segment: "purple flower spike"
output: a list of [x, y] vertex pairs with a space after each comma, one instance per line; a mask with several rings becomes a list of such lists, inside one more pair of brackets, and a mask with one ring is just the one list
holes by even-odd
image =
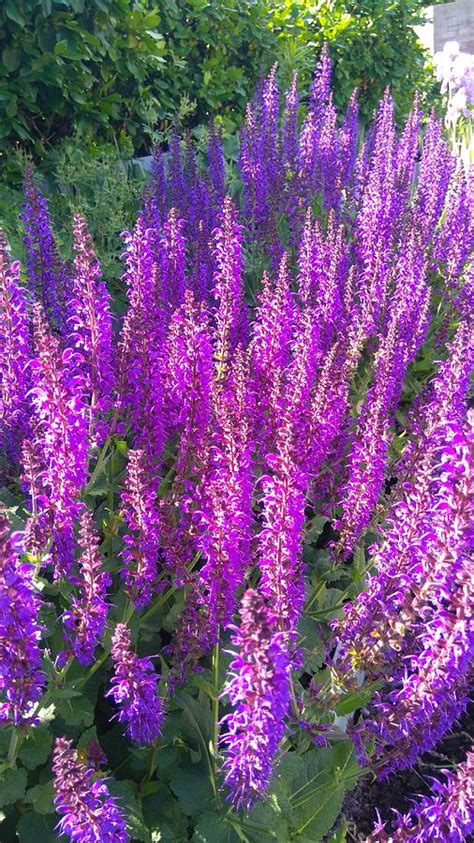
[[51, 226], [47, 202], [35, 184], [32, 166], [27, 165], [25, 172], [24, 192], [25, 200], [22, 217], [25, 232], [26, 262], [30, 287], [37, 297], [61, 334], [68, 335], [67, 319], [67, 302], [69, 297], [70, 283], [65, 267], [61, 262]]
[[56, 739], [53, 757], [53, 764], [56, 810], [62, 817], [58, 825], [58, 833], [67, 835], [74, 843], [128, 843], [129, 839], [123, 812], [109, 792], [106, 782], [102, 779], [95, 778], [95, 770], [93, 766], [88, 767], [79, 760], [78, 752], [72, 747], [72, 742], [63, 737]]
[[228, 370], [230, 357], [239, 342], [244, 325], [242, 323], [245, 318], [242, 241], [242, 228], [238, 221], [238, 215], [230, 197], [225, 197], [219, 225], [215, 233], [215, 258], [217, 270], [214, 276], [214, 286], [213, 293], [217, 302], [215, 359], [216, 363], [216, 377], [218, 384], [224, 379]]
[[139, 450], [129, 450], [128, 455], [128, 464], [124, 490], [122, 494], [122, 512], [128, 529], [124, 537], [125, 547], [122, 554], [125, 566], [121, 573], [125, 581], [128, 595], [138, 608], [145, 606], [152, 598], [157, 586], [158, 564], [160, 544], [159, 513], [156, 506], [157, 480], [147, 472], [144, 452]]
[[19, 262], [10, 263], [6, 241], [0, 231], [0, 450], [3, 456], [13, 461], [17, 458], [21, 440], [27, 431], [29, 426], [27, 394], [30, 386], [30, 373], [28, 367], [31, 356], [31, 344], [26, 294], [19, 282], [20, 266]]
[[445, 781], [433, 780], [430, 796], [420, 798], [405, 816], [395, 811], [396, 819], [395, 827], [390, 833], [386, 829], [386, 824], [378, 821], [372, 833], [367, 839], [367, 843], [430, 843], [465, 843], [474, 831], [474, 751], [469, 751], [466, 760], [459, 765], [455, 774], [447, 770], [441, 770], [445, 777]]
[[84, 665], [89, 665], [93, 661], [95, 650], [103, 633], [107, 619], [108, 607], [106, 600], [106, 591], [111, 583], [110, 575], [103, 570], [102, 558], [99, 549], [100, 540], [95, 531], [90, 511], [84, 506], [79, 515], [80, 527], [79, 542], [81, 549], [79, 563], [80, 575], [70, 579], [79, 587], [80, 597], [72, 597], [72, 605], [64, 614], [65, 637], [79, 662]]
[[[70, 343], [82, 359], [80, 366], [84, 379], [93, 418], [98, 414], [103, 418], [111, 406], [114, 383], [112, 337], [112, 325], [110, 309], [110, 298], [105, 284], [101, 279], [101, 270], [93, 249], [92, 240], [85, 220], [76, 213], [73, 228], [75, 257], [74, 269], [73, 297], [67, 305], [70, 313], [69, 322], [71, 329]], [[106, 433], [106, 427], [102, 432], [102, 439]]]
[[19, 556], [24, 551], [16, 535], [8, 536], [9, 524], [4, 517], [0, 515], [0, 722], [9, 722], [19, 724], [28, 719], [31, 707], [39, 700], [42, 694], [45, 678], [40, 668], [42, 656], [39, 644], [42, 629], [38, 620], [40, 601], [33, 584], [33, 566], [20, 561]]
[[278, 631], [277, 619], [257, 592], [248, 588], [243, 597], [240, 611], [241, 623], [239, 628], [235, 627], [232, 641], [238, 652], [230, 667], [231, 673], [223, 692], [235, 710], [221, 721], [227, 731], [221, 737], [221, 746], [225, 755], [223, 767], [225, 785], [229, 788], [229, 799], [235, 808], [249, 810], [255, 801], [265, 797], [271, 777], [279, 745], [285, 731], [285, 719], [288, 711], [290, 696], [290, 675], [291, 669], [284, 635]]
[[115, 669], [112, 685], [106, 696], [111, 696], [120, 709], [116, 717], [126, 728], [126, 734], [134, 741], [141, 744], [152, 744], [161, 734], [163, 715], [162, 701], [158, 694], [158, 677], [149, 658], [139, 658], [131, 649], [130, 631], [124, 623], [118, 623], [115, 629], [111, 654]]

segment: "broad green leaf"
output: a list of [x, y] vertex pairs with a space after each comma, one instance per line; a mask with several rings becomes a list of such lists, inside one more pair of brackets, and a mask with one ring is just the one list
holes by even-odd
[[35, 728], [31, 728], [26, 739], [22, 744], [19, 751], [19, 757], [25, 767], [31, 770], [45, 763], [51, 751], [53, 738], [51, 733], [46, 726], [40, 726]]
[[238, 843], [239, 839], [237, 834], [228, 822], [227, 822], [219, 815], [211, 813], [205, 813], [200, 817], [193, 834], [192, 843]]
[[143, 806], [143, 815], [146, 823], [152, 834], [157, 833], [161, 835], [160, 840], [164, 843], [184, 843], [189, 840], [187, 831], [189, 820], [181, 811], [177, 800], [171, 792], [168, 787], [158, 782], [149, 782], [158, 785], [157, 789], [148, 795], [144, 795], [142, 802]]
[[110, 793], [117, 798], [118, 804], [125, 810], [130, 837], [135, 841], [141, 841], [141, 843], [151, 843], [151, 839], [150, 832], [146, 825], [144, 820], [141, 801], [137, 800], [137, 786], [135, 782], [127, 780], [118, 780], [110, 778], [107, 783]]
[[170, 788], [177, 797], [181, 808], [184, 813], [188, 815], [193, 815], [200, 814], [212, 809], [213, 801], [213, 793], [206, 768], [201, 764], [192, 765], [188, 764], [186, 768], [180, 768], [170, 782]]
[[335, 708], [336, 712], [339, 716], [343, 716], [365, 706], [370, 700], [376, 690], [381, 686], [382, 682], [374, 682], [363, 685], [357, 692], [349, 693], [343, 696]]
[[27, 780], [27, 771], [23, 768], [8, 768], [0, 778], [0, 808], [14, 803], [23, 797], [25, 793]]
[[4, 0], [4, 4], [3, 8], [5, 13], [8, 18], [16, 23], [20, 26], [25, 26], [26, 21], [16, 0]]
[[44, 784], [41, 784], [29, 789], [26, 793], [24, 801], [29, 804], [32, 804], [35, 813], [43, 815], [54, 813], [55, 810], [53, 802], [55, 792], [53, 782], [52, 780]]
[[11, 72], [15, 70], [19, 67], [21, 54], [19, 50], [13, 47], [5, 47], [2, 52], [2, 62], [6, 69]]
[[[58, 821], [58, 817], [54, 815], [49, 816], [41, 815], [33, 811], [29, 811], [20, 818], [17, 828], [19, 843], [57, 843], [59, 837], [55, 831]], [[59, 839], [66, 840], [62, 835]]]
[[90, 699], [83, 696], [58, 701], [57, 707], [57, 713], [64, 721], [68, 726], [78, 726], [82, 725], [87, 727], [92, 725], [94, 718], [94, 707]]

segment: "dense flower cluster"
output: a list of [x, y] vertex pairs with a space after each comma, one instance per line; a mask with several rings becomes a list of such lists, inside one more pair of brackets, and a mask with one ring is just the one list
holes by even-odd
[[28, 719], [32, 706], [41, 697], [45, 678], [41, 668], [42, 655], [40, 647], [41, 631], [39, 620], [40, 601], [33, 582], [33, 569], [29, 563], [21, 561], [20, 557], [23, 550], [18, 534], [10, 537], [8, 521], [4, 516], [0, 516], [0, 721], [18, 723]]
[[18, 455], [18, 448], [28, 430], [29, 422], [27, 395], [30, 385], [28, 366], [31, 356], [31, 343], [28, 320], [26, 291], [20, 284], [20, 262], [10, 262], [6, 242], [0, 233], [0, 377], [2, 385], [0, 407], [0, 446], [2, 454], [2, 460], [14, 462]]
[[59, 833], [68, 835], [69, 839], [78, 843], [128, 843], [129, 837], [122, 811], [110, 795], [106, 782], [102, 779], [94, 779], [94, 767], [88, 767], [79, 760], [78, 753], [72, 746], [72, 741], [63, 738], [56, 738], [53, 759], [53, 771], [55, 775], [55, 802], [56, 810], [62, 817], [58, 826]]
[[[113, 669], [106, 702], [98, 699], [99, 718], [118, 720], [129, 740], [150, 746], [151, 761], [139, 787], [152, 796], [155, 751], [163, 733], [165, 709], [189, 714], [209, 695], [214, 723], [198, 723], [216, 793], [221, 782], [233, 807], [247, 811], [268, 793], [279, 752], [303, 729], [296, 757], [309, 741], [332, 752], [336, 716], [361, 681], [368, 700], [346, 727], [360, 763], [384, 777], [411, 764], [453, 726], [466, 707], [472, 660], [473, 417], [467, 413], [469, 382], [474, 362], [473, 186], [472, 177], [452, 153], [435, 113], [423, 124], [418, 96], [404, 126], [397, 127], [391, 93], [387, 90], [361, 142], [356, 91], [340, 117], [331, 98], [331, 58], [324, 48], [305, 104], [295, 76], [281, 97], [276, 65], [260, 84], [244, 118], [239, 147], [240, 193], [229, 183], [218, 128], [210, 127], [206, 153], [172, 131], [167, 154], [156, 148], [139, 216], [123, 235], [125, 308], [114, 324], [109, 295], [84, 218], [73, 216], [73, 262], [61, 262], [46, 203], [28, 167], [25, 182], [26, 279], [0, 234], [0, 438], [7, 493], [5, 515], [25, 523], [21, 541], [3, 525], [0, 576], [0, 713], [12, 735], [8, 765], [13, 768], [26, 731], [51, 700], [57, 707], [92, 687], [102, 689]], [[74, 840], [127, 840], [124, 819], [96, 771], [102, 748], [92, 749], [87, 767], [67, 739], [58, 739], [53, 762], [61, 830]], [[428, 818], [442, 834], [464, 834], [464, 807], [453, 813], [455, 789], [465, 797], [464, 767], [393, 832], [422, 840]], [[224, 691], [218, 650], [231, 636], [235, 652]], [[169, 748], [180, 754], [186, 728]], [[143, 751], [135, 747], [132, 764], [142, 764]], [[160, 676], [148, 653], [161, 658]]]
[[278, 631], [278, 618], [271, 612], [258, 592], [249, 589], [244, 593], [240, 611], [240, 627], [235, 630], [232, 640], [238, 652], [230, 667], [231, 675], [224, 692], [235, 707], [235, 711], [224, 719], [222, 741], [226, 754], [224, 765], [225, 782], [230, 787], [230, 797], [235, 807], [250, 807], [254, 800], [263, 796], [268, 786], [276, 753], [284, 731], [284, 721], [289, 705], [290, 662], [284, 634]]
[[138, 658], [131, 648], [130, 632], [125, 624], [116, 624], [111, 655], [115, 668], [111, 689], [108, 693], [120, 708], [117, 719], [126, 726], [127, 733], [133, 741], [140, 743], [152, 743], [160, 736], [163, 716], [162, 703], [157, 690], [157, 676], [149, 658]]
[[472, 117], [474, 113], [474, 56], [461, 51], [458, 41], [449, 41], [444, 44], [443, 50], [436, 53], [434, 57], [438, 80], [442, 83], [441, 88], [441, 93], [448, 94], [449, 100], [447, 120], [455, 123], [459, 116]]
[[104, 630], [108, 611], [106, 592], [111, 583], [111, 577], [103, 568], [102, 558], [98, 548], [100, 541], [95, 531], [90, 511], [84, 507], [79, 514], [79, 543], [81, 550], [79, 561], [79, 576], [69, 578], [78, 586], [79, 596], [72, 598], [70, 607], [64, 614], [65, 636], [79, 662], [86, 665], [93, 661], [95, 650]]
[[372, 833], [367, 839], [368, 843], [398, 843], [398, 841], [409, 841], [413, 843], [437, 842], [463, 843], [474, 830], [474, 754], [471, 750], [467, 755], [466, 761], [459, 765], [456, 774], [444, 769], [445, 781], [433, 780], [431, 796], [421, 798], [411, 811], [404, 815], [397, 814], [396, 828], [391, 832], [386, 831], [384, 823], [378, 822]]

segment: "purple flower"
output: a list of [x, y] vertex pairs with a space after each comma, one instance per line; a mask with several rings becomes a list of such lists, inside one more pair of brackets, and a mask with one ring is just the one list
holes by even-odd
[[28, 367], [31, 356], [31, 343], [27, 305], [27, 299], [24, 288], [19, 284], [20, 266], [19, 262], [10, 263], [7, 244], [0, 231], [0, 446], [5, 458], [12, 460], [17, 459], [21, 440], [29, 429], [29, 418], [27, 396], [30, 385], [30, 374]]
[[226, 190], [225, 186], [226, 182], [225, 161], [222, 146], [221, 134], [212, 121], [209, 126], [207, 144], [208, 169], [212, 190], [214, 200], [217, 205], [221, 205], [225, 195]]
[[[110, 297], [104, 283], [101, 279], [101, 270], [93, 249], [92, 241], [85, 220], [76, 213], [73, 228], [75, 257], [74, 264], [73, 297], [68, 303], [69, 321], [71, 328], [70, 344], [82, 359], [80, 367], [85, 379], [85, 387], [90, 403], [92, 421], [99, 413], [104, 428], [103, 418], [111, 406], [114, 383], [112, 338], [112, 325], [110, 309]], [[106, 428], [102, 432], [103, 439]]]
[[78, 843], [128, 843], [129, 839], [122, 810], [111, 795], [104, 779], [95, 778], [95, 768], [86, 766], [79, 759], [78, 752], [72, 747], [72, 741], [60, 737], [56, 739], [53, 757], [53, 764], [56, 810], [62, 817], [58, 825], [58, 833], [67, 835], [71, 841]]
[[40, 606], [40, 600], [33, 583], [33, 566], [19, 559], [23, 549], [19, 534], [8, 536], [9, 526], [7, 519], [0, 515], [0, 720], [17, 724], [29, 719], [32, 707], [41, 697], [45, 680], [41, 667], [42, 656], [39, 644], [42, 630], [38, 618]]
[[118, 623], [113, 636], [111, 653], [115, 669], [112, 685], [106, 696], [111, 696], [120, 709], [116, 716], [120, 723], [126, 727], [125, 731], [132, 741], [142, 744], [152, 744], [161, 734], [163, 715], [162, 701], [158, 694], [158, 677], [149, 658], [139, 658], [131, 649], [130, 631], [124, 623]]
[[141, 608], [150, 602], [157, 588], [158, 567], [160, 548], [160, 522], [159, 513], [156, 505], [157, 481], [147, 470], [144, 452], [139, 450], [129, 450], [128, 455], [128, 464], [122, 499], [121, 511], [127, 528], [124, 538], [125, 547], [122, 553], [124, 564], [121, 574], [125, 581], [128, 595], [137, 607]]
[[470, 181], [461, 162], [459, 162], [452, 176], [448, 192], [445, 212], [441, 225], [435, 234], [433, 255], [435, 264], [441, 269], [445, 283], [449, 286], [458, 286], [466, 263], [472, 255], [472, 248], [474, 241], [474, 225], [472, 213], [474, 194]]
[[222, 695], [227, 696], [234, 710], [221, 721], [226, 731], [221, 736], [220, 744], [225, 756], [223, 764], [224, 781], [229, 790], [229, 799], [237, 809], [249, 810], [254, 802], [265, 797], [272, 774], [279, 745], [285, 731], [285, 719], [289, 708], [291, 668], [284, 634], [279, 631], [278, 619], [255, 590], [249, 589], [243, 595], [240, 613], [241, 622], [239, 628], [235, 627], [232, 642], [238, 651], [230, 666], [231, 673]]
[[78, 498], [87, 478], [88, 441], [87, 436], [87, 409], [83, 399], [83, 378], [78, 374], [77, 359], [72, 350], [62, 351], [59, 341], [48, 329], [41, 306], [36, 305], [33, 324], [34, 332], [35, 356], [31, 364], [33, 387], [30, 392], [34, 411], [33, 426], [36, 446], [45, 467], [42, 482], [47, 502], [54, 515], [54, 536], [56, 551], [57, 575], [67, 572], [72, 565], [74, 548], [73, 523], [78, 511]]
[[46, 200], [36, 186], [32, 167], [28, 164], [25, 169], [25, 177], [24, 186], [25, 202], [21, 216], [25, 233], [26, 263], [30, 288], [34, 292], [61, 334], [67, 334], [67, 309], [66, 304], [69, 297], [70, 282], [65, 268], [60, 259], [52, 229]]
[[338, 133], [337, 166], [337, 173], [336, 182], [339, 193], [343, 190], [349, 189], [356, 161], [359, 137], [358, 124], [358, 92], [356, 88], [351, 95], [343, 121]]
[[[352, 611], [352, 629], [343, 626], [343, 641], [365, 665], [373, 652], [388, 685], [377, 693], [372, 703], [373, 717], [352, 728], [358, 751], [363, 753], [365, 745], [372, 744], [371, 754], [379, 772], [383, 776], [414, 763], [420, 753], [433, 747], [467, 705], [468, 680], [474, 643], [472, 624], [473, 576], [472, 554], [473, 542], [472, 527], [474, 510], [473, 473], [474, 418], [472, 413], [464, 429], [454, 424], [445, 428], [444, 441], [428, 471], [428, 483], [420, 475], [407, 506], [402, 504], [395, 509], [392, 529], [376, 563], [378, 571], [367, 595], [362, 595], [360, 619], [357, 623], [357, 602]], [[406, 512], [409, 517], [403, 521], [400, 517]]]
[[78, 561], [79, 567], [79, 576], [70, 577], [70, 581], [78, 587], [79, 596], [72, 596], [71, 607], [64, 612], [63, 619], [66, 640], [80, 664], [89, 665], [93, 661], [95, 650], [104, 631], [108, 612], [106, 597], [107, 588], [111, 585], [111, 576], [103, 570], [103, 562], [99, 549], [100, 540], [95, 531], [91, 513], [86, 507], [82, 507], [79, 516], [80, 527], [79, 542], [81, 553]]
[[242, 336], [245, 324], [242, 239], [242, 228], [238, 221], [238, 215], [230, 197], [225, 197], [219, 226], [214, 233], [216, 270], [213, 281], [213, 294], [217, 302], [215, 338], [215, 359], [217, 384], [225, 379], [228, 370], [230, 358]]
[[292, 336], [295, 307], [293, 295], [290, 289], [291, 279], [288, 267], [289, 257], [285, 255], [282, 259], [277, 277], [275, 281], [265, 274], [263, 278], [255, 320], [252, 325], [250, 347], [254, 380], [254, 391], [260, 397], [255, 409], [256, 413], [254, 429], [260, 440], [260, 445], [263, 455], [271, 451], [278, 425], [279, 402], [284, 380], [284, 371], [289, 362], [290, 346]]
[[152, 230], [145, 230], [143, 216], [137, 220], [133, 233], [127, 232], [123, 235], [126, 243], [125, 262], [126, 266], [125, 277], [129, 302], [129, 309], [125, 317], [119, 342], [120, 370], [118, 389], [119, 403], [130, 418], [135, 439], [135, 446], [145, 451], [147, 459], [156, 464], [160, 461], [165, 436], [163, 413], [163, 373], [162, 356], [166, 322], [164, 317], [163, 292], [159, 283], [153, 235]]
[[444, 782], [433, 778], [430, 795], [420, 798], [409, 812], [403, 815], [396, 812], [396, 823], [392, 831], [387, 832], [384, 823], [378, 821], [372, 833], [367, 839], [367, 843], [397, 843], [402, 840], [411, 843], [448, 843], [463, 843], [468, 840], [474, 829], [474, 752], [467, 752], [466, 761], [459, 764], [455, 774], [447, 770], [441, 771], [445, 778]]
[[425, 131], [417, 184], [412, 211], [413, 224], [419, 229], [422, 247], [428, 246], [432, 240], [434, 232], [442, 214], [451, 176], [455, 167], [455, 161], [444, 135], [442, 123], [433, 112], [427, 123]]
[[310, 111], [314, 113], [317, 123], [319, 124], [325, 112], [325, 110], [330, 98], [331, 72], [331, 60], [329, 52], [329, 46], [326, 41], [322, 48], [316, 68], [314, 76], [310, 89]]
[[177, 210], [172, 208], [163, 226], [163, 235], [160, 245], [160, 255], [159, 260], [163, 301], [168, 310], [172, 311], [183, 302], [185, 287], [185, 246], [186, 242], [183, 233], [184, 221], [180, 219]]
[[292, 83], [285, 96], [285, 107], [283, 127], [282, 148], [282, 160], [288, 174], [294, 175], [296, 171], [299, 141], [298, 138], [298, 117], [299, 97], [297, 83], [298, 81], [296, 73], [292, 79]]

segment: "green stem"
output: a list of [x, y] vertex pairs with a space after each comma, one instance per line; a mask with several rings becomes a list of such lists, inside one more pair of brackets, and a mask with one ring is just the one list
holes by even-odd
[[212, 699], [213, 732], [213, 738], [214, 760], [216, 764], [218, 752], [219, 732], [219, 642], [214, 647], [212, 655], [212, 680], [217, 693], [216, 697]]
[[14, 766], [16, 758], [19, 741], [19, 735], [17, 729], [15, 728], [12, 733], [9, 746], [7, 760], [9, 766]]
[[157, 750], [157, 746], [156, 741], [150, 749], [148, 767], [147, 772], [142, 781], [142, 785], [148, 782], [152, 779], [156, 766], [155, 762]]
[[105, 442], [99, 454], [96, 465], [88, 483], [87, 484], [84, 490], [84, 494], [87, 494], [88, 490], [92, 487], [100, 471], [105, 458], [109, 447], [111, 442], [111, 437], [108, 437]]
[[326, 584], [326, 582], [322, 582], [318, 583], [311, 594], [307, 604], [305, 608], [305, 612], [307, 613], [322, 591]]

